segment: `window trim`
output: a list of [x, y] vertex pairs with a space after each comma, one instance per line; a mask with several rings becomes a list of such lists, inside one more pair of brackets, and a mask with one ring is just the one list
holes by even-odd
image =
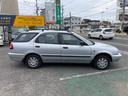
[[[38, 34], [39, 33], [20, 33], [13, 41], [13, 42], [17, 42], [24, 43], [29, 42], [35, 38]], [[18, 37], [19, 38], [22, 34], [35, 34], [35, 36], [29, 40], [27, 41], [16, 41]]]
[[59, 36], [58, 33], [43, 33], [41, 34], [36, 38], [34, 42], [38, 44], [48, 44], [46, 43], [40, 43], [35, 41], [40, 37], [40, 36], [50, 34], [56, 34], [57, 36], [57, 42], [59, 43], [53, 45], [55, 45], [60, 44], [59, 40]]
[[[71, 35], [75, 37], [79, 40], [84, 42], [86, 44], [83, 46], [88, 46], [88, 44], [84, 41], [79, 38], [73, 34], [72, 33], [60, 33], [58, 34], [59, 38], [59, 41], [61, 45], [68, 45], [66, 44], [62, 44], [61, 37], [62, 34], [64, 34]], [[71, 45], [74, 46], [82, 46], [80, 45]]]

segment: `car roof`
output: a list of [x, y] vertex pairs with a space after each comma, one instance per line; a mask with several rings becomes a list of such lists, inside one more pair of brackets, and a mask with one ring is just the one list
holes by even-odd
[[[68, 31], [61, 31], [61, 30], [30, 30], [30, 31], [27, 31], [27, 33], [30, 33], [31, 32], [31, 33], [48, 33], [49, 32], [49, 33], [69, 33]], [[71, 32], [70, 32], [71, 33]]]

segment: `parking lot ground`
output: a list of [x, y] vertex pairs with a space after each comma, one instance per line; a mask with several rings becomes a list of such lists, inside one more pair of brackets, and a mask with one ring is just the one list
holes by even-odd
[[[114, 86], [114, 88], [111, 88], [111, 87], [114, 82], [115, 85], [114, 80], [112, 83], [107, 81], [112, 78], [113, 81], [115, 77], [116, 80], [120, 80], [118, 82], [122, 83], [121, 79], [117, 79], [119, 78], [123, 78], [120, 75], [116, 77], [113, 75], [114, 77], [111, 76], [111, 74], [117, 73], [115, 72], [105, 73], [100, 75], [96, 75], [89, 77], [84, 76], [80, 78], [73, 78], [69, 80], [67, 80], [61, 81], [60, 78], [72, 77], [73, 76], [84, 74], [94, 73], [99, 72], [103, 72], [101, 71], [100, 71], [87, 65], [77, 65], [73, 64], [69, 65], [64, 64], [52, 64], [44, 65], [42, 68], [34, 70], [26, 67], [22, 64], [19, 62], [15, 62], [10, 60], [7, 54], [8, 52], [8, 48], [0, 48], [0, 96], [90, 96], [87, 94], [91, 94], [90, 92], [94, 91], [94, 93], [93, 94], [95, 95], [89, 95], [92, 96], [96, 96], [95, 94], [99, 94], [101, 92], [97, 93], [95, 91], [97, 91], [99, 87], [99, 89], [102, 93], [106, 94], [105, 89], [103, 89], [103, 93], [100, 89], [100, 85], [103, 86], [108, 86], [107, 89], [108, 87], [107, 93], [108, 92], [110, 88], [116, 91], [117, 90]], [[123, 54], [123, 56], [121, 60], [120, 61], [113, 64], [111, 66], [109, 70], [124, 68], [128, 67], [128, 56], [127, 54]], [[124, 71], [124, 75], [122, 70], [121, 73], [117, 71], [119, 74], [123, 74], [121, 75], [126, 78], [128, 77], [125, 73]], [[89, 91], [85, 90], [85, 92], [88, 92], [84, 95], [81, 94], [84, 94], [84, 87], [87, 87], [88, 90], [89, 88]], [[116, 85], [117, 88], [124, 87], [121, 85]], [[110, 92], [114, 94], [113, 91], [110, 90]], [[111, 78], [107, 77], [109, 74]], [[86, 85], [86, 81], [88, 85], [88, 88]], [[101, 95], [104, 96], [109, 96], [109, 95]], [[98, 82], [101, 82], [101, 84], [98, 84]], [[91, 84], [95, 84], [96, 85], [89, 85]], [[128, 96], [126, 95], [120, 95], [123, 96]], [[127, 78], [126, 81], [125, 83], [127, 83]], [[111, 85], [110, 87], [109, 89], [109, 85]], [[77, 93], [80, 92], [79, 95]], [[110, 96], [114, 96], [115, 95], [111, 95]], [[79, 84], [77, 84], [78, 81]], [[93, 88], [92, 88], [93, 86], [95, 87]], [[75, 94], [76, 92], [76, 95], [73, 94]], [[83, 85], [82, 83], [83, 81]]]
[[80, 78], [74, 78], [69, 80], [65, 80], [64, 83], [65, 89], [69, 95], [70, 96], [128, 96], [128, 70], [121, 70], [123, 71], [118, 71], [106, 73], [95, 75], [82, 77]]

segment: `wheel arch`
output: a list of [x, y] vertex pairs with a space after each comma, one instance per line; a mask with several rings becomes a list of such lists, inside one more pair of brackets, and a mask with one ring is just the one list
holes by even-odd
[[42, 63], [43, 61], [40, 55], [36, 53], [28, 53], [28, 55], [27, 53], [22, 61], [25, 62], [25, 61], [27, 57], [27, 56], [31, 55], [35, 55], [39, 57], [41, 59]]
[[94, 57], [92, 61], [93, 63], [94, 61], [98, 56], [103, 55], [107, 56], [110, 60], [112, 63], [113, 59], [112, 61], [112, 56], [108, 53], [100, 53], [95, 56]]

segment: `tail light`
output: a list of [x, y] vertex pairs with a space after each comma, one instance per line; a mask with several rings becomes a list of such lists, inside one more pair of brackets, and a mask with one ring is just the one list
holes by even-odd
[[14, 48], [12, 42], [9, 42], [9, 48], [12, 49]]

